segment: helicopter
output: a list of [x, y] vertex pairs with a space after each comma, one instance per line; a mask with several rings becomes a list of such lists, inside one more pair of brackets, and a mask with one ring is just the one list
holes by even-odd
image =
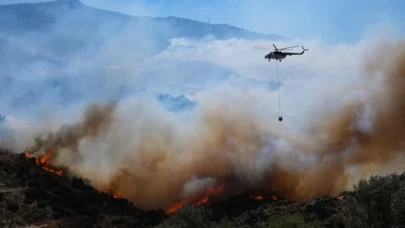
[[[273, 44], [275, 51], [271, 52], [268, 54], [266, 54], [264, 58], [269, 60], [267, 61], [269, 61], [272, 59], [279, 60], [281, 63], [282, 59], [286, 58], [286, 56], [297, 55], [303, 55], [305, 51], [308, 51], [308, 49], [306, 49], [302, 46], [303, 51], [299, 53], [286, 52], [282, 52], [281, 50], [285, 50], [293, 48], [299, 46], [295, 46], [283, 48], [279, 49]], [[268, 48], [254, 47], [257, 48], [262, 49], [266, 49]]]

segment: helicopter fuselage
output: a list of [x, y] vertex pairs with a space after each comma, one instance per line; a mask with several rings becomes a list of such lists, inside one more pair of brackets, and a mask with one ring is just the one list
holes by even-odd
[[[281, 60], [286, 58], [286, 56], [299, 55], [303, 55], [306, 50], [308, 50], [309, 49], [305, 49], [302, 45], [302, 52], [298, 53], [290, 52], [281, 52], [281, 51], [277, 49], [275, 45], [272, 45], [275, 47], [276, 51], [271, 52], [267, 54], [266, 54], [264, 58], [269, 60], [267, 61], [270, 61], [272, 59], [279, 60], [281, 63]], [[284, 48], [282, 49], [286, 49], [288, 48]]]
[[269, 54], [265, 55], [265, 57], [264, 58], [269, 60], [270, 61], [271, 59], [280, 60], [286, 58], [286, 54], [284, 54], [280, 52], [270, 52]]

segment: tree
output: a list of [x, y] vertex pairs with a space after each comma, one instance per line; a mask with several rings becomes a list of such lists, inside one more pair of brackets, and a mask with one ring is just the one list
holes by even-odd
[[399, 213], [400, 209], [396, 208], [394, 202], [400, 200], [402, 196], [399, 192], [404, 182], [400, 180], [400, 176], [395, 173], [384, 176], [371, 176], [369, 180], [361, 179], [358, 184], [354, 186], [354, 191], [347, 195], [346, 204], [350, 217], [347, 225], [351, 227], [376, 228], [382, 228], [394, 226], [396, 222], [395, 213]]

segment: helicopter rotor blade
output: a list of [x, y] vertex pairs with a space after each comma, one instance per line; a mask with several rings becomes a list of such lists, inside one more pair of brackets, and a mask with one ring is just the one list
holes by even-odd
[[[285, 50], [289, 50], [295, 47], [299, 47], [297, 46], [287, 47], [279, 49], [273, 44], [274, 48], [276, 51]], [[252, 48], [258, 49], [271, 50], [271, 48], [258, 47], [254, 47]]]
[[269, 48], [257, 47], [253, 47], [256, 49], [262, 49], [269, 50]]
[[295, 46], [293, 46], [279, 49], [277, 50], [283, 50], [292, 48], [297, 47], [299, 46], [297, 45]]

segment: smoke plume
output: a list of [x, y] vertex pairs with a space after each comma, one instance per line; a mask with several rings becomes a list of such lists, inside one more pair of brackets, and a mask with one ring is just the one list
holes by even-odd
[[78, 151], [78, 146], [80, 141], [86, 138], [95, 137], [99, 136], [100, 132], [104, 132], [112, 120], [112, 115], [115, 109], [115, 103], [109, 103], [105, 107], [101, 107], [97, 104], [93, 104], [89, 106], [84, 114], [83, 119], [80, 123], [73, 125], [63, 125], [59, 131], [55, 133], [50, 133], [44, 138], [40, 136], [35, 138], [35, 145], [28, 149], [30, 152], [35, 153], [39, 151], [42, 153], [45, 153], [51, 150], [68, 149], [74, 151]]
[[302, 200], [321, 195], [336, 195], [351, 185], [354, 177], [353, 168], [361, 177], [370, 174], [371, 167], [381, 166], [390, 162], [403, 152], [403, 143], [405, 139], [405, 56], [405, 42], [387, 45], [384, 56], [365, 58], [363, 83], [334, 94], [339, 97], [341, 103], [333, 103], [331, 108], [317, 107], [318, 114], [314, 115], [309, 127], [296, 132], [274, 118], [262, 115], [258, 110], [260, 106], [257, 95], [238, 94], [223, 96], [214, 95], [204, 97], [191, 119], [180, 119], [169, 115], [147, 102], [129, 99], [119, 104], [95, 105], [88, 107], [81, 121], [74, 125], [62, 127], [59, 131], [49, 134], [45, 137], [39, 136], [28, 150], [35, 152], [52, 150], [56, 153], [54, 163], [68, 167], [73, 175], [88, 178], [97, 189], [114, 190], [143, 209], [166, 208], [184, 199], [196, 200], [208, 190], [217, 186], [224, 186], [222, 194], [233, 194], [239, 191], [252, 191], [271, 192], [292, 200]]

